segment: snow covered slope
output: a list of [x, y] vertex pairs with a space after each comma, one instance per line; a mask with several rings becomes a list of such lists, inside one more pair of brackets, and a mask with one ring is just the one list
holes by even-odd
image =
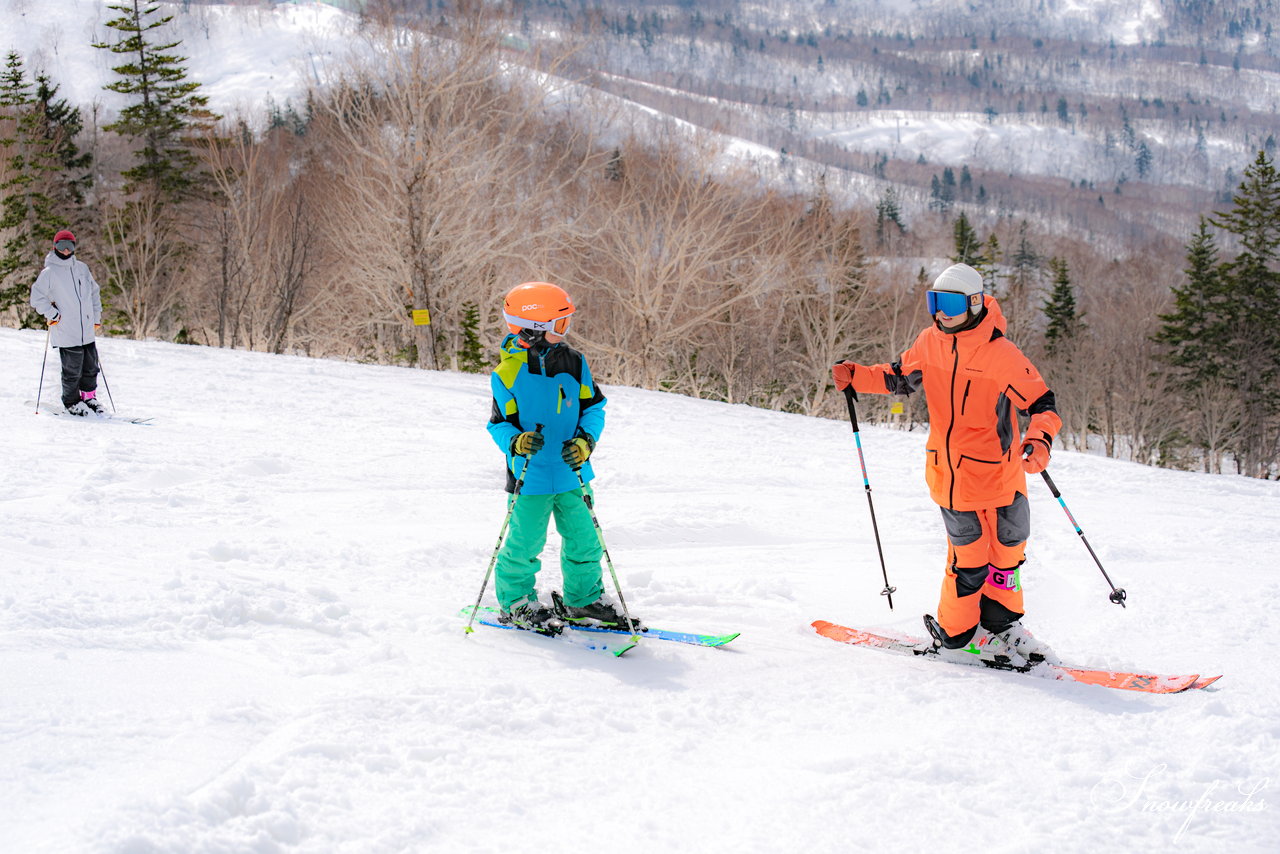
[[[159, 4], [175, 19], [161, 31], [169, 40], [182, 42], [176, 53], [186, 58], [190, 79], [198, 81], [213, 110], [229, 115], [238, 109], [253, 116], [269, 98], [281, 107], [290, 99], [298, 106], [307, 85], [325, 77], [325, 67], [346, 57], [355, 31], [355, 18], [331, 6], [315, 3], [246, 8], [224, 5]], [[110, 68], [123, 60], [108, 51], [92, 47], [94, 42], [116, 43], [120, 34], [105, 25], [120, 14], [110, 9], [111, 0], [0, 0], [0, 53], [15, 50], [22, 55], [29, 77], [42, 70], [61, 87], [59, 94], [75, 105], [104, 104], [112, 115], [125, 102], [123, 97], [101, 88], [114, 78]]]
[[[489, 411], [486, 378], [112, 339], [99, 346], [119, 411], [156, 417], [149, 427], [33, 415], [44, 335], [0, 329], [0, 434], [5, 437], [0, 524], [0, 850], [18, 852], [341, 852], [580, 850], [711, 852], [969, 850], [1048, 851], [1272, 851], [1279, 826], [1280, 689], [1271, 655], [1279, 629], [1280, 484], [1166, 471], [1059, 451], [1053, 475], [1108, 569], [1131, 596], [1127, 611], [1110, 604], [1096, 568], [1042, 483], [1032, 484], [1035, 537], [1027, 570], [1029, 624], [1067, 658], [1085, 664], [1225, 674], [1217, 689], [1155, 697], [920, 661], [832, 643], [808, 628], [814, 618], [913, 632], [934, 604], [942, 566], [942, 527], [921, 480], [922, 435], [868, 428], [863, 439], [898, 610], [888, 612], [848, 424], [611, 387], [607, 429], [597, 453], [599, 512], [630, 606], [655, 626], [744, 633], [723, 650], [646, 642], [621, 660], [519, 632], [463, 631], [458, 609], [474, 600], [504, 511], [501, 458], [483, 428]], [[546, 590], [558, 579], [554, 534], [542, 576]], [[50, 401], [57, 356], [50, 353], [44, 398]]]

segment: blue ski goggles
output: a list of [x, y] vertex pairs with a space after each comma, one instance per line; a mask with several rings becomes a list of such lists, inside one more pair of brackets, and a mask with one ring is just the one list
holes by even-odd
[[955, 317], [963, 314], [969, 310], [969, 295], [954, 292], [930, 290], [926, 292], [927, 311], [931, 317], [940, 311], [948, 317]]

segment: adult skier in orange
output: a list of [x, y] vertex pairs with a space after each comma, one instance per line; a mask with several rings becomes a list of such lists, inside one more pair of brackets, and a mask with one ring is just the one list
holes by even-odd
[[[947, 566], [936, 617], [925, 615], [925, 623], [940, 654], [958, 660], [1003, 656], [1018, 666], [1059, 659], [1021, 623], [1024, 611], [1021, 571], [1031, 524], [1025, 474], [1042, 472], [1049, 463], [1051, 442], [1061, 426], [1053, 395], [1030, 360], [1004, 334], [1007, 324], [997, 301], [983, 291], [982, 275], [963, 263], [944, 269], [925, 296], [932, 321], [895, 363], [866, 366], [845, 360], [832, 368], [836, 387], [861, 392], [906, 395], [924, 389], [930, 426], [926, 449], [925, 475], [932, 499], [940, 506], [948, 539]], [[1025, 436], [1019, 428], [1018, 413], [1031, 416]]]

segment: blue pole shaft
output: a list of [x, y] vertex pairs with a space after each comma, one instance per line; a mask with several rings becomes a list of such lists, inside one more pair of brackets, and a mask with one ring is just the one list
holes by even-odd
[[1112, 581], [1082, 530], [1069, 509], [1047, 470], [1043, 470], [1041, 474], [1045, 482], [1063, 509], [1068, 519], [1101, 572], [1112, 591], [1108, 599], [1114, 603], [1126, 607], [1127, 592], [1122, 588], [1117, 588]]

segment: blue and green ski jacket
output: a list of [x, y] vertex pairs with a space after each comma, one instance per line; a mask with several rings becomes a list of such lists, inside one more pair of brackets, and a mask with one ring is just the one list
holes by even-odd
[[[512, 440], [522, 432], [535, 430], [538, 423], [543, 425], [544, 447], [530, 458], [522, 494], [556, 494], [579, 488], [578, 479], [571, 467], [561, 459], [561, 449], [564, 442], [579, 436], [587, 437], [592, 445], [599, 440], [604, 427], [606, 398], [594, 381], [585, 358], [581, 353], [563, 344], [525, 349], [520, 346], [515, 335], [508, 335], [502, 345], [499, 365], [491, 375], [493, 406], [488, 431], [506, 456], [507, 491], [512, 493], [525, 459], [510, 452]], [[589, 460], [581, 468], [583, 481], [588, 482], [595, 477]]]

